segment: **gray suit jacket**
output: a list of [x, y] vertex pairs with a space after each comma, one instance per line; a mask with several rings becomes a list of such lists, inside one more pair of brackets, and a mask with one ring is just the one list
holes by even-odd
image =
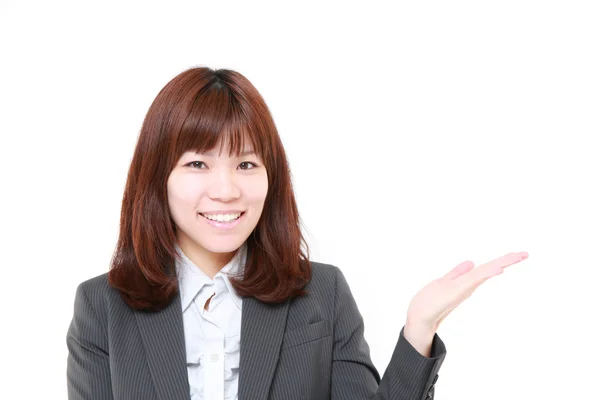
[[[435, 380], [446, 353], [445, 346], [436, 333], [430, 358], [422, 356], [404, 339], [403, 329], [382, 380], [370, 359], [369, 348], [363, 336], [363, 320], [343, 273], [335, 266], [312, 262], [313, 276], [307, 287], [308, 294], [277, 305], [268, 305], [251, 298], [243, 298], [239, 382], [239, 400], [261, 400], [328, 399], [351, 400], [375, 399], [420, 400], [433, 398]], [[180, 296], [176, 295], [168, 307], [158, 313], [134, 311], [122, 299], [118, 291], [108, 285], [107, 273], [80, 283], [75, 294], [74, 315], [68, 330], [66, 341], [69, 352], [67, 362], [68, 399], [73, 400], [181, 400], [190, 399]], [[397, 318], [402, 318], [402, 312], [397, 312]]]

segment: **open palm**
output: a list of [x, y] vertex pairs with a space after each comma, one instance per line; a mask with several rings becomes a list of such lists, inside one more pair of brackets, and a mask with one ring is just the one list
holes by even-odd
[[502, 273], [505, 268], [528, 258], [528, 252], [512, 252], [481, 265], [475, 268], [473, 262], [469, 261], [462, 262], [442, 277], [431, 282], [421, 289], [410, 302], [407, 314], [407, 321], [426, 327], [434, 333], [446, 316], [473, 293], [475, 289], [488, 279]]

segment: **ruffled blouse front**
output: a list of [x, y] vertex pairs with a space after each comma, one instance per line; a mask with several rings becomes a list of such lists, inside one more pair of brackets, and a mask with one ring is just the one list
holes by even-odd
[[[212, 280], [196, 266], [178, 249], [182, 255], [182, 262], [177, 264], [183, 315], [188, 377], [190, 388], [190, 399], [195, 400], [236, 400], [238, 388], [242, 300], [231, 287], [228, 275], [238, 273], [241, 269], [246, 256], [244, 247]], [[204, 304], [210, 299], [207, 310]]]

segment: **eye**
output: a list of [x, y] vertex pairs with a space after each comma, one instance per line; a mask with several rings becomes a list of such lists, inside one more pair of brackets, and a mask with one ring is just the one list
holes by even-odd
[[203, 165], [206, 166], [206, 164], [204, 162], [200, 161], [194, 161], [187, 164], [185, 165], [187, 166], [191, 166], [192, 168], [199, 169], [204, 169], [200, 167]]
[[240, 164], [241, 169], [245, 170], [252, 169], [256, 167], [258, 165], [252, 162], [245, 161]]

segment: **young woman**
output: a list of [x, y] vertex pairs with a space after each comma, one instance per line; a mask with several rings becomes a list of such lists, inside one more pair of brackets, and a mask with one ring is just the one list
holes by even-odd
[[302, 235], [285, 152], [266, 104], [252, 84], [238, 72], [195, 67], [178, 75], [161, 90], [146, 115], [132, 160], [123, 197], [119, 239], [109, 272], [80, 283], [76, 292], [73, 318], [67, 333], [68, 358], [67, 371], [69, 399], [103, 400], [254, 399], [389, 399], [418, 400], [434, 398], [434, 385], [447, 350], [436, 332], [440, 322], [484, 281], [528, 256], [525, 252], [511, 253], [476, 268], [471, 261], [464, 262], [420, 290], [412, 300], [392, 358], [382, 378], [373, 365], [363, 333], [363, 321], [343, 273], [335, 266], [309, 261], [308, 249]]

